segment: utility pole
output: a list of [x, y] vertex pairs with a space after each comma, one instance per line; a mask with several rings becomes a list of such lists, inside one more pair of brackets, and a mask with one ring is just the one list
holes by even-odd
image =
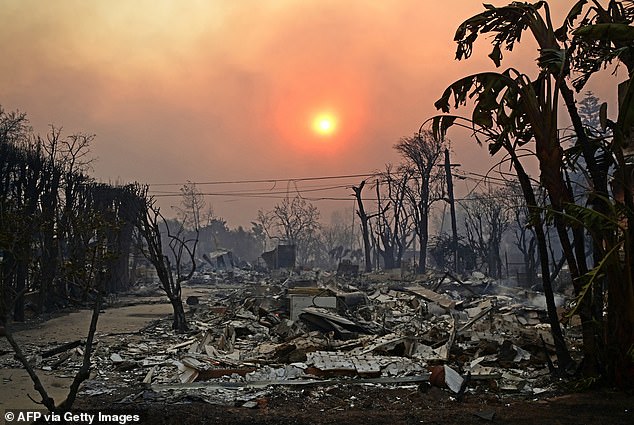
[[453, 263], [454, 271], [458, 271], [458, 240], [456, 218], [455, 203], [453, 187], [451, 167], [461, 165], [459, 164], [451, 164], [450, 160], [449, 149], [445, 148], [445, 169], [447, 182], [448, 200], [450, 205], [450, 209], [452, 232], [452, 237]]

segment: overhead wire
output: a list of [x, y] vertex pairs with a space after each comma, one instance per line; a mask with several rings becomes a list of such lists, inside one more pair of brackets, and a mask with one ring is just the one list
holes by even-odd
[[[340, 175], [319, 176], [292, 178], [276, 178], [260, 179], [213, 181], [178, 183], [154, 183], [148, 185], [150, 194], [158, 198], [167, 197], [180, 197], [183, 193], [179, 190], [168, 190], [154, 189], [156, 187], [182, 186], [186, 184], [193, 184], [197, 186], [214, 185], [247, 185], [273, 183], [272, 188], [255, 188], [213, 191], [200, 191], [200, 195], [217, 197], [236, 198], [228, 202], [236, 201], [241, 198], [270, 199], [284, 199], [294, 194], [309, 201], [349, 201], [354, 199], [351, 192], [346, 198], [339, 195], [325, 196], [303, 196], [307, 194], [315, 194], [319, 192], [338, 191], [352, 188], [357, 182], [332, 185], [313, 185], [301, 186], [297, 183], [305, 182], [377, 177], [382, 173], [378, 172]], [[454, 171], [455, 178], [476, 183], [475, 185], [464, 198], [456, 199], [456, 201], [464, 201], [469, 200], [469, 196], [482, 184], [502, 186], [508, 184], [509, 178], [515, 175], [499, 170], [485, 174], [459, 169]], [[286, 183], [286, 189], [276, 189], [278, 183]], [[369, 201], [378, 201], [375, 197], [363, 199]], [[393, 171], [393, 175], [403, 174], [399, 171]], [[379, 183], [387, 181], [385, 179], [378, 179]], [[494, 173], [501, 177], [490, 175]]]
[[309, 181], [325, 180], [349, 178], [372, 177], [376, 173], [360, 173], [358, 174], [326, 176], [305, 177], [295, 178], [283, 178], [267, 179], [245, 180], [210, 181], [204, 182], [195, 182], [191, 181], [175, 183], [153, 183], [147, 185], [151, 186], [181, 186], [185, 184], [206, 185], [235, 184], [273, 183]]

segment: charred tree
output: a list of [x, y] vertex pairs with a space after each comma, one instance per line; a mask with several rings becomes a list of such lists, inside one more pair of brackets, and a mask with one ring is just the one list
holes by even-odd
[[415, 231], [418, 239], [419, 250], [418, 273], [426, 273], [427, 264], [427, 248], [429, 240], [429, 217], [432, 204], [442, 198], [443, 174], [439, 167], [441, 158], [447, 142], [446, 140], [437, 138], [431, 131], [422, 130], [417, 134], [411, 137], [403, 138], [393, 147], [401, 153], [406, 162], [406, 168], [412, 172], [412, 185], [409, 186], [408, 197], [411, 208]]
[[383, 259], [385, 269], [400, 268], [406, 248], [410, 245], [412, 239], [407, 237], [411, 232], [411, 218], [405, 202], [408, 186], [411, 176], [410, 170], [403, 168], [394, 173], [391, 165], [387, 165], [385, 171], [378, 174], [378, 178], [376, 182], [376, 193], [378, 210], [376, 214], [375, 227], [378, 253]]
[[357, 204], [357, 208], [356, 212], [360, 219], [364, 250], [365, 271], [368, 272], [372, 271], [371, 250], [370, 231], [370, 227], [369, 223], [372, 218], [376, 216], [376, 214], [368, 214], [366, 213], [362, 198], [362, 192], [366, 183], [365, 179], [357, 186], [352, 187]]
[[[137, 208], [138, 214], [136, 222], [137, 231], [141, 234], [145, 243], [141, 249], [145, 257], [155, 268], [161, 285], [173, 308], [173, 329], [178, 332], [187, 332], [188, 326], [182, 301], [181, 284], [192, 277], [196, 269], [195, 253], [198, 240], [198, 229], [195, 230], [196, 237], [192, 240], [186, 240], [181, 237], [181, 232], [172, 234], [167, 222], [160, 212], [160, 208], [155, 205], [154, 199], [147, 196], [147, 189], [143, 189], [138, 199], [140, 203]], [[159, 225], [161, 222], [165, 225], [168, 233], [169, 243], [168, 247], [163, 246]], [[174, 259], [174, 265], [166, 253], [165, 248], [169, 249]]]
[[300, 196], [292, 198], [286, 197], [270, 211], [258, 211], [258, 220], [268, 237], [296, 247], [297, 262], [301, 265], [306, 265], [310, 262], [315, 260], [318, 249], [320, 225], [319, 221], [320, 213], [317, 207]]

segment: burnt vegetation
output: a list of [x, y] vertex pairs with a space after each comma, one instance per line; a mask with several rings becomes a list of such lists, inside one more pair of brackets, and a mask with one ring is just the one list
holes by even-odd
[[[469, 75], [449, 85], [434, 105], [443, 113], [426, 121], [417, 132], [396, 142], [394, 148], [400, 155], [400, 163], [387, 165], [345, 190], [355, 205], [349, 220], [338, 216], [329, 226], [322, 223], [319, 209], [299, 193], [289, 193], [270, 210], [259, 210], [251, 229], [229, 229], [226, 222], [213, 214], [195, 183], [189, 182], [181, 188], [182, 201], [176, 218], [166, 218], [144, 184], [104, 184], [90, 177], [90, 146], [95, 136], [83, 133], [66, 135], [53, 125], [44, 136], [33, 133], [25, 114], [0, 110], [0, 330], [32, 379], [42, 404], [52, 412], [71, 409], [82, 382], [89, 377], [96, 327], [106, 297], [130, 290], [136, 283], [139, 264], [150, 265], [173, 310], [171, 330], [186, 336], [191, 330], [183, 300], [183, 285], [203, 276], [199, 270], [218, 266], [218, 250], [232, 251], [237, 265], [249, 270], [264, 271], [263, 251], [278, 265], [280, 251], [293, 253], [285, 278], [302, 269], [346, 269], [346, 280], [360, 269], [365, 273], [394, 269], [430, 282], [437, 277], [467, 276], [476, 270], [498, 280], [509, 279], [509, 262], [504, 253], [512, 247], [521, 260], [513, 278], [544, 294], [546, 317], [555, 356], [546, 360], [554, 377], [581, 378], [586, 385], [600, 384], [632, 389], [634, 375], [634, 87], [630, 79], [634, 71], [634, 1], [576, 1], [559, 28], [552, 23], [548, 2], [514, 2], [501, 8], [485, 4], [483, 12], [464, 21], [456, 31], [457, 60], [469, 59], [478, 37], [493, 34], [490, 56], [496, 68], [503, 64], [503, 49], [510, 50], [524, 37], [532, 36], [539, 45], [536, 77], [512, 68]], [[13, 325], [69, 307], [91, 308], [92, 316], [82, 348], [82, 363], [64, 401], [58, 403], [47, 394], [33, 366], [14, 338]], [[454, 199], [449, 129], [462, 126], [499, 161], [470, 194]], [[580, 94], [594, 74], [616, 62], [627, 70], [627, 78], [613, 89], [619, 93], [619, 105], [604, 105], [590, 93]], [[564, 334], [564, 324], [575, 318], [580, 321], [582, 359], [574, 358]], [[555, 291], [565, 292], [567, 285], [572, 299], [563, 315], [555, 301]], [[280, 318], [263, 308], [255, 308], [251, 316], [279, 324]], [[474, 108], [470, 118], [448, 114], [466, 105]], [[561, 128], [559, 105], [564, 107], [571, 128]], [[447, 345], [446, 359], [450, 355], [455, 332], [433, 349]], [[539, 172], [531, 175], [529, 160], [538, 162]], [[313, 312], [317, 324], [332, 319]], [[235, 331], [222, 342], [235, 342]]]

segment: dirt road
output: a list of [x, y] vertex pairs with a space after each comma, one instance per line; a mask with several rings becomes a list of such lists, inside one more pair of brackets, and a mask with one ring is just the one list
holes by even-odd
[[[120, 303], [138, 303], [134, 305], [112, 308], [108, 308], [100, 314], [98, 325], [97, 336], [107, 334], [133, 332], [143, 327], [153, 320], [167, 316], [171, 311], [171, 306], [159, 296], [151, 298], [127, 299], [116, 300]], [[20, 345], [33, 344], [40, 346], [59, 344], [85, 338], [87, 334], [92, 311], [88, 310], [79, 310], [61, 314], [45, 322], [40, 323], [15, 332], [15, 339]], [[0, 410], [13, 409], [40, 408], [27, 395], [37, 400], [39, 396], [33, 387], [32, 381], [24, 369], [16, 368], [1, 368], [0, 373]], [[72, 378], [61, 371], [45, 371], [39, 370], [38, 374], [46, 389], [57, 403], [65, 398]], [[11, 348], [3, 338], [0, 342], [0, 352], [8, 352]]]

